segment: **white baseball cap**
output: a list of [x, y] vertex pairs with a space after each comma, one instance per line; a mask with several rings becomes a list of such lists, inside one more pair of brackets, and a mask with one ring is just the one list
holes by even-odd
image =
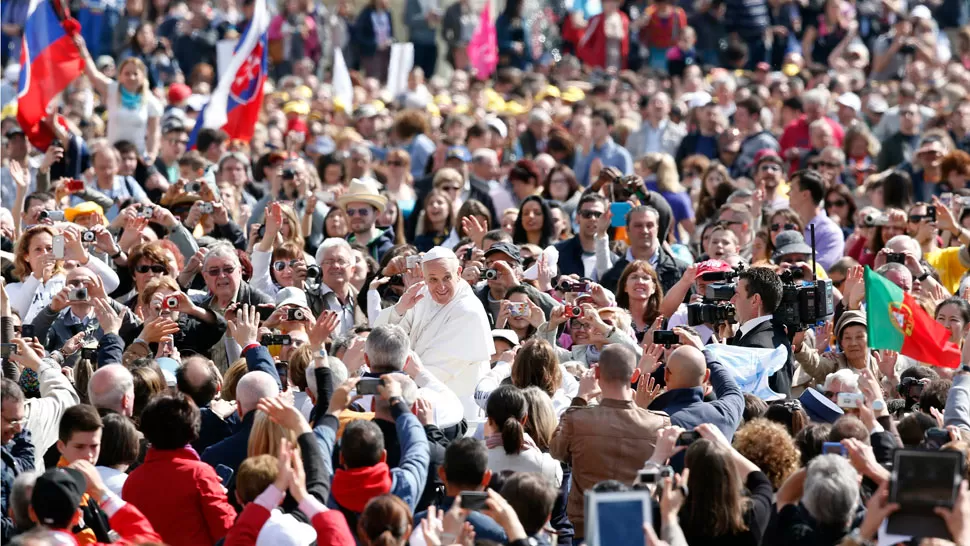
[[862, 104], [860, 98], [854, 93], [850, 92], [846, 92], [839, 96], [837, 100], [838, 104], [848, 107], [852, 109], [857, 113], [861, 111]]

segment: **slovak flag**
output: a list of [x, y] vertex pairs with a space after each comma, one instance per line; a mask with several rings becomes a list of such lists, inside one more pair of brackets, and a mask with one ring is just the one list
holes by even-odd
[[270, 19], [265, 0], [256, 0], [253, 19], [243, 33], [235, 49], [229, 65], [220, 80], [209, 101], [203, 108], [199, 115], [189, 140], [189, 148], [194, 149], [198, 133], [202, 128], [223, 129], [232, 139], [251, 140], [262, 106], [264, 94], [264, 84], [267, 77], [268, 63], [268, 30]]
[[22, 41], [21, 68], [18, 89], [18, 105], [17, 120], [30, 142], [39, 149], [46, 150], [54, 138], [53, 131], [42, 121], [47, 117], [49, 104], [73, 81], [84, 71], [84, 61], [71, 37], [81, 30], [77, 21], [69, 17], [59, 0], [30, 0]]

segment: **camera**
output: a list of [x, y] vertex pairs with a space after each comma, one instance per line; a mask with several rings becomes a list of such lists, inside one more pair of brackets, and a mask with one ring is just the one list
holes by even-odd
[[937, 211], [935, 205], [930, 205], [926, 207], [926, 211], [925, 218], [930, 222], [936, 222], [937, 218]]
[[515, 317], [529, 317], [530, 311], [527, 302], [509, 302], [509, 310], [510, 316]]
[[638, 475], [635, 483], [651, 485], [660, 483], [661, 480], [665, 478], [672, 478], [674, 475], [674, 471], [672, 467], [667, 465], [661, 466], [654, 463], [648, 463], [645, 467], [638, 472]]
[[833, 291], [833, 285], [831, 280], [823, 280], [807, 281], [801, 280], [805, 274], [799, 269], [784, 271], [780, 276], [783, 283], [782, 298], [779, 306], [774, 313], [775, 317], [791, 331], [799, 331], [818, 323], [834, 314]]
[[886, 263], [892, 263], [905, 264], [906, 253], [888, 252], [886, 254]]
[[270, 346], [277, 345], [282, 346], [291, 344], [291, 337], [288, 335], [284, 335], [266, 334], [261, 337], [260, 343], [264, 346]]
[[65, 220], [65, 214], [63, 211], [49, 210], [45, 210], [40, 212], [39, 216], [38, 216], [40, 220], [45, 220], [45, 219], [57, 222]]
[[563, 281], [559, 287], [560, 291], [567, 293], [589, 293], [591, 290], [591, 283], [588, 281], [574, 282]]
[[184, 188], [187, 193], [192, 193], [197, 194], [201, 192], [201, 188], [202, 186], [201, 182], [197, 181], [193, 181], [185, 184]]
[[296, 173], [295, 169], [291, 168], [283, 168], [281, 175], [283, 180], [294, 180], [296, 177]]
[[149, 219], [153, 217], [154, 213], [154, 206], [147, 205], [142, 206], [138, 212], [138, 216], [142, 218], [147, 218]]
[[312, 264], [307, 266], [306, 272], [306, 276], [308, 280], [315, 280], [320, 278], [322, 274], [320, 267]]
[[864, 405], [864, 398], [861, 393], [839, 392], [837, 395], [837, 404], [840, 408], [847, 409], [857, 409], [860, 405]]
[[735, 322], [736, 310], [733, 304], [721, 302], [714, 302], [705, 298], [704, 302], [698, 303], [688, 304], [687, 308], [688, 314], [688, 326], [694, 326], [705, 324], [714, 324], [720, 322], [726, 322], [731, 323]]
[[286, 317], [286, 321], [302, 321], [306, 320], [306, 314], [303, 309], [295, 308], [287, 309]]
[[657, 345], [663, 345], [668, 347], [675, 344], [679, 344], [680, 340], [678, 334], [671, 330], [655, 330], [653, 336], [653, 343]]
[[733, 297], [736, 291], [736, 283], [716, 283], [707, 286], [705, 296], [705, 298], [713, 301], [722, 302], [730, 301]]
[[201, 213], [206, 214], [211, 214], [214, 209], [212, 202], [201, 202], [199, 208]]
[[418, 255], [411, 255], [406, 257], [406, 268], [409, 270], [413, 269], [417, 267], [421, 264], [422, 257]]
[[68, 301], [84, 301], [88, 300], [88, 289], [85, 287], [72, 288], [74, 289], [69, 290], [68, 295]]
[[698, 431], [689, 430], [681, 433], [678, 437], [676, 441], [676, 446], [688, 446], [702, 437]]
[[489, 269], [485, 271], [483, 276], [487, 280], [494, 280], [498, 278], [498, 271], [495, 269]]
[[899, 49], [899, 53], [905, 56], [910, 55], [914, 55], [916, 51], [915, 45], [909, 43], [902, 45]]
[[96, 233], [92, 231], [88, 230], [81, 233], [81, 238], [82, 242], [87, 243], [92, 243], [96, 242]]
[[917, 398], [921, 395], [924, 385], [920, 380], [914, 377], [904, 377], [896, 388], [900, 395], [909, 398]]
[[179, 304], [179, 298], [176, 296], [169, 296], [163, 299], [162, 308], [166, 310], [173, 310], [178, 308]]
[[564, 315], [568, 318], [578, 318], [582, 316], [583, 312], [581, 307], [572, 305], [574, 306], [566, 306], [564, 311]]
[[889, 225], [889, 220], [888, 216], [880, 214], [869, 214], [864, 217], [863, 222], [863, 227], [878, 227], [885, 226]]

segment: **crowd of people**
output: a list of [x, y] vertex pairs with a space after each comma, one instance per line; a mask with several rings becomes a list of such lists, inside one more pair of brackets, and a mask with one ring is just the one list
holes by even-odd
[[[0, 540], [10, 544], [335, 545], [611, 544], [589, 506], [596, 496], [647, 491], [649, 517], [617, 524], [650, 545], [970, 545], [970, 5], [964, 0], [766, 0], [534, 3], [511, 0], [496, 8], [497, 71], [484, 78], [472, 43], [484, 7], [479, 2], [426, 0], [317, 3], [301, 0], [272, 3], [268, 35], [269, 79], [251, 140], [194, 125], [217, 83], [218, 44], [239, 36], [254, 17], [255, 1], [89, 0], [70, 6], [82, 29], [72, 39], [85, 69], [49, 110], [50, 147], [34, 148], [16, 118], [26, 0], [3, 4], [0, 214], [2, 393]], [[949, 333], [939, 352], [960, 352], [958, 369], [932, 365], [875, 342], [871, 279], [881, 279]], [[409, 41], [415, 54], [405, 89], [388, 80], [392, 45]], [[338, 49], [351, 72], [352, 102], [330, 82]], [[917, 310], [900, 305], [891, 316], [904, 335]], [[927, 456], [916, 475], [901, 461]]]

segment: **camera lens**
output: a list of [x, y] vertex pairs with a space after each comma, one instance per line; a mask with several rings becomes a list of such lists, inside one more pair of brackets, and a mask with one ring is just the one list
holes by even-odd
[[484, 275], [485, 279], [489, 280], [493, 280], [497, 278], [498, 274], [497, 270], [493, 269], [489, 269], [485, 271]]

